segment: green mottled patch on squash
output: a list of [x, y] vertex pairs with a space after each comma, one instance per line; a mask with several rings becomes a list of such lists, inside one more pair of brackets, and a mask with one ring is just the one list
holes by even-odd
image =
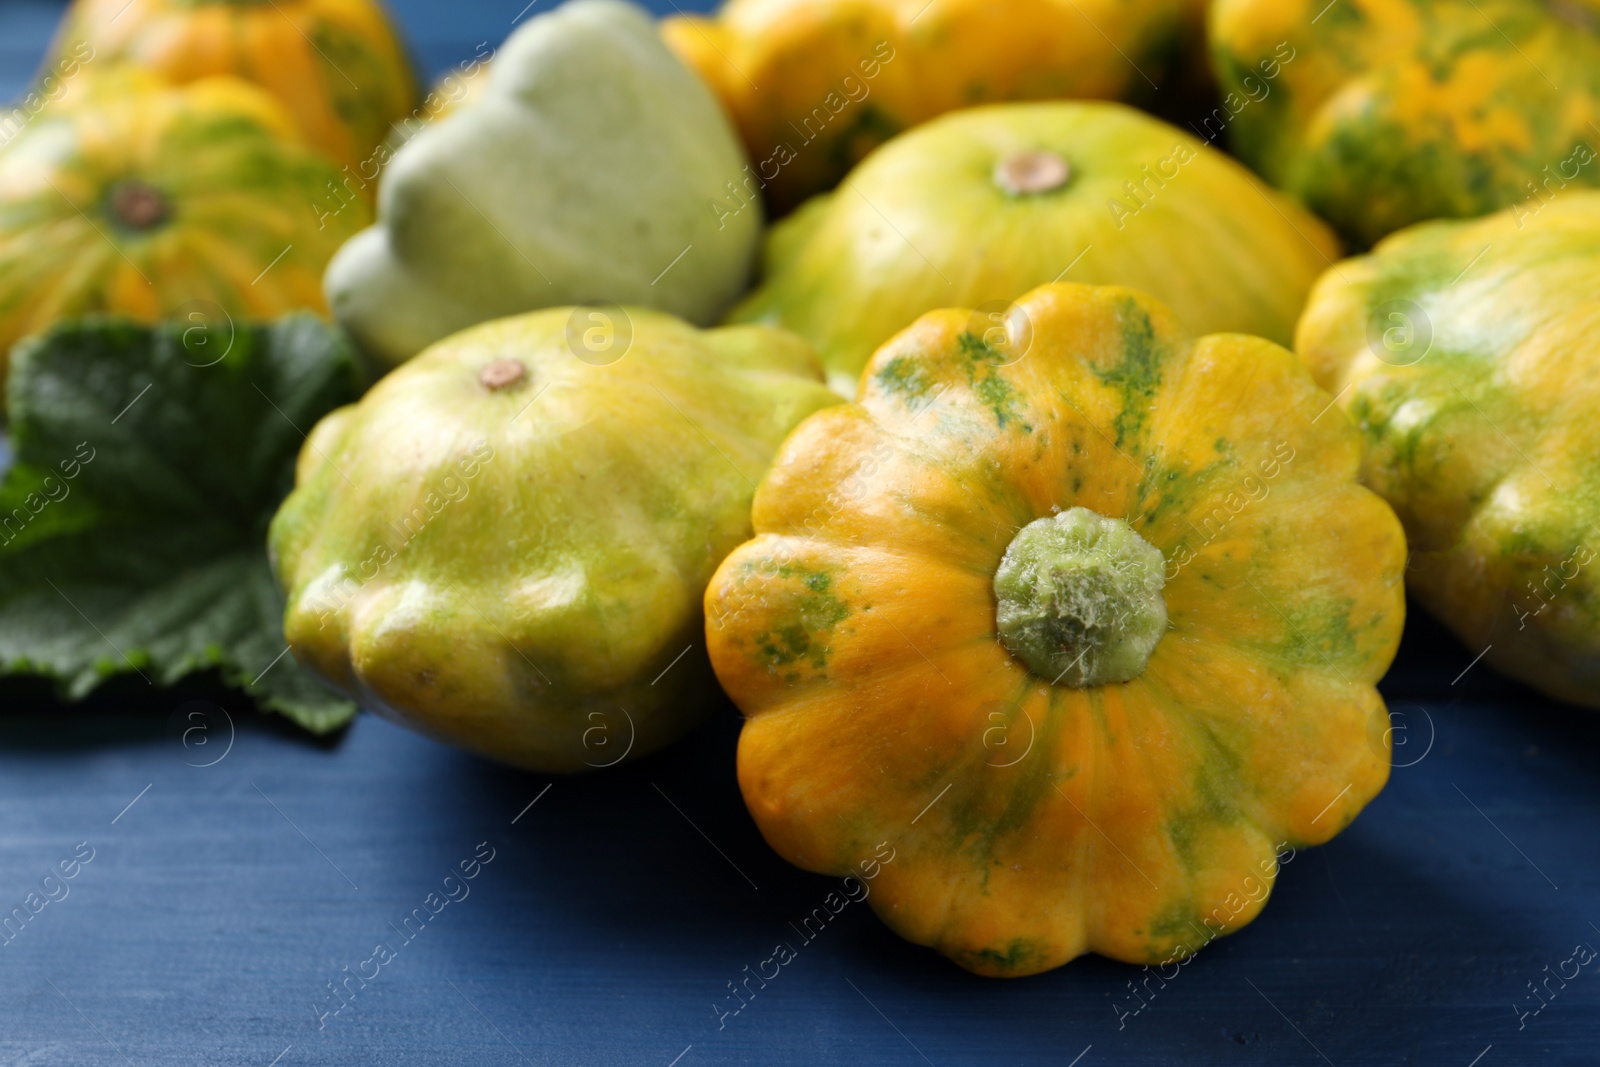
[[1157, 340], [1151, 319], [1138, 302], [1130, 298], [1119, 309], [1123, 327], [1122, 359], [1113, 366], [1095, 370], [1099, 380], [1123, 393], [1124, 403], [1113, 424], [1117, 448], [1127, 447], [1142, 432], [1149, 409], [1149, 402], [1160, 386], [1165, 359], [1165, 347]]
[[791, 564], [783, 564], [777, 570], [777, 577], [791, 584], [787, 591], [789, 602], [778, 615], [791, 621], [784, 625], [755, 634], [751, 640], [755, 657], [770, 669], [793, 664], [803, 664], [818, 672], [825, 671], [830, 653], [827, 634], [852, 613], [849, 606], [832, 594], [832, 576], [824, 572], [813, 571]]
[[1011, 941], [1002, 948], [987, 947], [978, 951], [963, 953], [959, 961], [970, 968], [985, 972], [1012, 972], [1024, 967], [1032, 960], [1043, 955], [1038, 945], [1028, 940], [1019, 938]]
[[921, 361], [906, 355], [898, 355], [888, 359], [872, 378], [884, 392], [898, 396], [908, 403], [912, 400], [927, 396], [932, 386], [932, 380], [925, 366]]
[[1162, 959], [1174, 954], [1185, 955], [1193, 954], [1215, 937], [1215, 931], [1208, 931], [1202, 922], [1202, 916], [1191, 899], [1176, 900], [1158, 914], [1141, 932], [1153, 942], [1147, 950], [1152, 959]]
[[1010, 422], [1017, 422], [1024, 432], [1032, 432], [1032, 426], [1023, 420], [1017, 410], [1019, 396], [1013, 385], [1002, 375], [997, 372], [997, 367], [1009, 362], [1007, 357], [984, 340], [970, 332], [963, 332], [958, 339], [967, 380], [975, 395], [992, 413], [999, 428], [1005, 429]]

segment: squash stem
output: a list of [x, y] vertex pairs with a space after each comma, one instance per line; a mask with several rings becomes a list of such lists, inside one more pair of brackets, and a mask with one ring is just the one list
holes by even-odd
[[138, 232], [149, 231], [161, 225], [171, 216], [171, 203], [160, 190], [145, 182], [130, 178], [118, 182], [111, 188], [109, 196], [109, 213], [116, 224], [123, 229]]
[[997, 631], [1003, 645], [1035, 674], [1061, 685], [1078, 688], [1128, 681], [1140, 676], [1167, 627], [1167, 611], [1162, 592], [1165, 581], [1165, 559], [1123, 519], [1105, 517], [1083, 507], [1074, 508], [1027, 524], [1011, 541], [994, 577]]
[[503, 358], [494, 361], [483, 367], [479, 375], [480, 384], [490, 391], [494, 392], [515, 385], [523, 380], [526, 375], [526, 367], [520, 360]]
[[1066, 185], [1071, 177], [1071, 167], [1064, 158], [1053, 152], [1042, 150], [1016, 152], [1000, 160], [993, 173], [993, 180], [1002, 190], [1013, 196], [1036, 195], [1055, 191]]

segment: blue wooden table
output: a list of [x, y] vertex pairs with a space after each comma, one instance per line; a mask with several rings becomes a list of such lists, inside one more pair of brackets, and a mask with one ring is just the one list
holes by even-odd
[[[1600, 1061], [1600, 718], [1557, 706], [1498, 678], [1427, 619], [1415, 617], [1385, 691], [1395, 716], [1395, 768], [1389, 789], [1333, 844], [1295, 856], [1257, 923], [1212, 945], [1165, 986], [1136, 969], [1091, 958], [1029, 980], [980, 980], [892, 935], [856, 903], [807, 943], [792, 928], [836, 883], [789, 868], [766, 847], [742, 806], [732, 773], [738, 714], [726, 704], [689, 740], [636, 766], [576, 780], [510, 772], [364, 716], [341, 738], [319, 745], [201, 681], [167, 693], [119, 682], [77, 710], [60, 709], [41, 686], [7, 683], [0, 696], [0, 913], [41, 900], [19, 932], [0, 937], [0, 1063], [76, 1067], [351, 1064], [707, 1065], [724, 1064], [1322, 1065], [1592, 1065]], [[421, 62], [436, 71], [507, 33], [521, 2], [397, 3]], [[60, 10], [35, 0], [0, 0], [0, 97], [20, 88]], [[798, 957], [740, 1010], [729, 992], [783, 941]]]

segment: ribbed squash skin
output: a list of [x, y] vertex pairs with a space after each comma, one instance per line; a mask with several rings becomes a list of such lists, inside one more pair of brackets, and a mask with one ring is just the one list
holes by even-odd
[[1367, 256], [1343, 263], [1319, 282], [1298, 332], [1297, 347], [1324, 388], [1334, 393], [1367, 438], [1364, 480], [1394, 506], [1405, 526], [1413, 555], [1406, 579], [1415, 598], [1459, 635], [1471, 654], [1552, 697], [1600, 708], [1600, 353], [1600, 192], [1573, 191], [1556, 198], [1531, 217], [1505, 212], [1474, 222], [1431, 222], [1394, 234]]
[[418, 83], [403, 46], [378, 0], [74, 0], [53, 48], [58, 55], [73, 54], [84, 45], [93, 49], [93, 66], [125, 62], [150, 69], [177, 84], [213, 75], [233, 75], [260, 85], [282, 103], [309, 141], [340, 164], [358, 168], [387, 135], [391, 123], [410, 113], [417, 103]]
[[[1137, 287], [1161, 299], [1194, 332], [1242, 331], [1287, 344], [1311, 283], [1340, 255], [1338, 242], [1327, 227], [1218, 151], [1180, 130], [1116, 103], [1054, 102], [978, 108], [946, 115], [893, 140], [856, 169], [838, 191], [818, 197], [773, 228], [768, 241], [763, 284], [730, 315], [731, 320], [783, 324], [814, 343], [829, 370], [831, 384], [848, 393], [874, 349], [921, 314], [934, 308], [1005, 303], [1039, 285], [1058, 280]], [[1064, 188], [1031, 196], [1011, 196], [993, 179], [997, 165], [1015, 153], [1042, 149], [1057, 153], [1072, 172]]]
[[[216, 77], [184, 87], [122, 94], [92, 90], [70, 106], [46, 109], [0, 152], [0, 370], [13, 343], [59, 319], [100, 312], [152, 322], [191, 310], [216, 327], [218, 312], [238, 318], [269, 318], [296, 308], [327, 314], [320, 281], [323, 268], [341, 243], [370, 220], [370, 208], [359, 202], [320, 225], [310, 206], [338, 176], [334, 164], [304, 145], [291, 119], [269, 95], [240, 80]], [[170, 207], [166, 219], [147, 229], [130, 229], [118, 216], [111, 201], [115, 189], [131, 179], [158, 191]]]
[[[1203, 0], [943, 0], [931, 5], [924, 0], [730, 0], [715, 18], [677, 17], [663, 21], [665, 39], [711, 84], [734, 119], [775, 210], [784, 211], [812, 194], [830, 189], [876, 145], [907, 128], [954, 109], [1002, 101], [1069, 98], [1124, 99], [1154, 97], [1157, 85], [1169, 89], [1183, 47], [1198, 34]], [[778, 150], [782, 144], [792, 149], [792, 161]]]
[[[643, 756], [675, 739], [718, 706], [715, 683], [699, 640], [704, 585], [723, 556], [749, 536], [753, 487], [780, 441], [806, 415], [839, 399], [824, 387], [813, 353], [797, 338], [765, 327], [698, 330], [666, 314], [635, 307], [609, 314], [628, 343], [599, 364], [578, 357], [573, 336], [605, 316], [588, 309], [556, 308], [482, 324], [444, 339], [382, 378], [360, 402], [331, 413], [312, 431], [298, 461], [296, 487], [272, 522], [268, 542], [287, 600], [285, 635], [301, 662], [378, 714], [506, 763], [543, 771], [580, 772]], [[484, 385], [484, 368], [509, 361], [524, 371], [514, 384], [494, 391]]]
[[[1042, 287], [1018, 301], [1034, 338], [1024, 354], [1000, 352], [970, 331], [967, 310], [930, 312], [883, 347], [863, 374], [859, 401], [814, 414], [790, 436], [754, 497], [755, 536], [720, 566], [706, 594], [708, 648], [719, 680], [747, 717], [737, 750], [740, 788], [768, 843], [789, 861], [810, 870], [843, 875], [885, 841], [895, 852], [873, 883], [870, 903], [898, 933], [984, 975], [1025, 975], [1057, 966], [1086, 951], [1146, 964], [1182, 957], [1255, 917], [1276, 872], [1275, 849], [1325, 841], [1346, 826], [1387, 781], [1387, 715], [1374, 686], [1395, 654], [1403, 619], [1404, 537], [1391, 510], [1356, 481], [1361, 440], [1287, 350], [1237, 333], [1189, 340], [1168, 311], [1134, 290], [1061, 285]], [[993, 574], [1017, 529], [1074, 505], [1127, 521], [1166, 558], [1168, 629], [1141, 675], [1126, 683], [1067, 689], [1029, 671], [997, 641]]]
[[[1243, 98], [1246, 78], [1285, 41], [1294, 54], [1263, 98], [1244, 103], [1227, 127], [1233, 150], [1276, 185], [1293, 193], [1362, 247], [1419, 220], [1483, 215], [1569, 184], [1599, 186], [1600, 108], [1600, 6], [1523, 0], [1338, 0], [1216, 0], [1210, 14], [1211, 52], [1220, 87]], [[1590, 147], [1586, 164], [1572, 155], [1580, 144]]]

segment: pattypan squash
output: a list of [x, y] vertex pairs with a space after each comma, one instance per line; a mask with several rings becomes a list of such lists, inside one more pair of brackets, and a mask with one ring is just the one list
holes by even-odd
[[213, 75], [233, 75], [257, 84], [283, 104], [309, 142], [343, 166], [356, 170], [367, 162], [394, 122], [409, 114], [417, 102], [417, 81], [402, 44], [379, 0], [74, 0], [53, 48], [58, 61], [92, 58], [94, 67], [128, 63], [180, 84]]
[[1158, 88], [1178, 88], [1179, 63], [1191, 40], [1202, 37], [1203, 0], [940, 0], [935, 4], [889, 0], [729, 0], [715, 18], [680, 15], [663, 23], [664, 37], [714, 87], [742, 134], [753, 164], [741, 186], [785, 211], [810, 195], [833, 188], [849, 169], [882, 141], [945, 112], [985, 103], [1056, 98], [1155, 99]]
[[1318, 283], [1298, 332], [1297, 347], [1323, 387], [1334, 393], [1367, 438], [1364, 480], [1394, 506], [1405, 526], [1413, 557], [1406, 576], [1412, 594], [1489, 664], [1557, 699], [1600, 708], [1600, 396], [1600, 191], [1562, 193], [1531, 217], [1511, 209], [1481, 220], [1428, 222], [1391, 235], [1368, 256], [1343, 263]]
[[1225, 156], [1177, 129], [1117, 103], [1056, 102], [998, 105], [952, 113], [894, 139], [862, 163], [836, 192], [815, 198], [771, 231], [764, 283], [732, 313], [733, 321], [769, 321], [799, 332], [817, 347], [835, 388], [848, 395], [872, 351], [922, 313], [941, 307], [970, 306], [990, 324], [1013, 299], [1039, 285], [1059, 280], [1127, 285], [1157, 296], [1195, 332], [1242, 331], [1287, 344], [1310, 285], [1340, 254], [1330, 230]]
[[379, 186], [379, 222], [347, 244], [330, 266], [325, 284], [336, 318], [380, 364], [398, 364], [433, 342], [475, 323], [543, 307], [581, 303], [641, 304], [708, 325], [745, 289], [762, 226], [759, 209], [720, 215], [712, 204], [746, 162], [733, 131], [710, 92], [664, 45], [646, 12], [620, 0], [575, 0], [520, 27], [496, 53], [484, 86], [443, 121], [424, 125], [395, 153]]
[[270, 526], [269, 545], [287, 600], [285, 636], [301, 663], [376, 713], [510, 764], [547, 771], [578, 771], [648, 754], [683, 733], [711, 706], [716, 689], [701, 641], [703, 589], [721, 557], [750, 535], [750, 497], [778, 443], [801, 418], [839, 399], [824, 387], [814, 355], [800, 339], [766, 327], [731, 327], [702, 332], [661, 312], [613, 308], [549, 309], [481, 325], [440, 342], [382, 379], [360, 402], [330, 414], [313, 429], [300, 456], [295, 488]]
[[321, 285], [322, 271], [341, 243], [371, 220], [370, 207], [361, 201], [322, 223], [308, 208], [340, 174], [334, 164], [306, 145], [290, 117], [271, 95], [237, 78], [207, 78], [179, 87], [164, 87], [153, 75], [112, 73], [86, 77], [78, 92], [43, 110], [0, 149], [0, 372], [15, 341], [63, 319], [104, 312], [149, 323], [175, 318], [189, 325], [223, 327], [232, 319], [267, 319], [297, 308], [327, 314]]
[[1600, 131], [1600, 5], [1562, 0], [1306, 0], [1215, 0], [1209, 18], [1214, 67], [1225, 95], [1221, 105], [1194, 123], [1210, 139], [1226, 136], [1237, 154], [1280, 188], [1290, 191], [1362, 247], [1408, 224], [1439, 217], [1473, 217], [1517, 204], [1527, 211], [1566, 186], [1600, 186]]
[[1272, 885], [1280, 852], [1332, 838], [1382, 789], [1389, 770], [1388, 718], [1375, 686], [1396, 652], [1403, 619], [1404, 535], [1390, 508], [1357, 481], [1361, 439], [1288, 350], [1240, 333], [1189, 339], [1168, 310], [1133, 289], [1056, 284], [1026, 294], [992, 335], [974, 333], [968, 309], [929, 312], [881, 348], [863, 373], [859, 401], [813, 415], [788, 438], [754, 497], [755, 537], [725, 559], [706, 592], [707, 637], [716, 675], [747, 718], [737, 747], [740, 789], [769, 844], [805, 869], [842, 875], [881, 842], [893, 849], [869, 900], [896, 932], [984, 975], [1023, 975], [1050, 969], [1088, 951], [1140, 964], [1173, 961], [1254, 919]]

